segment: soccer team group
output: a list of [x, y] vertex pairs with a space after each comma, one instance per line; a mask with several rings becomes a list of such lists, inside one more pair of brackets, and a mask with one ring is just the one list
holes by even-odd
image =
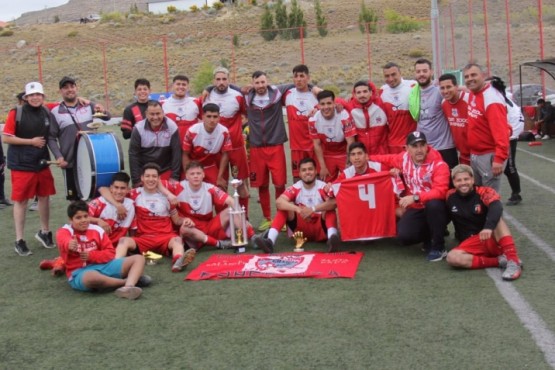
[[[501, 267], [503, 280], [515, 280], [521, 275], [521, 265], [512, 236], [502, 217], [502, 204], [498, 192], [503, 171], [507, 174], [513, 192], [508, 204], [516, 204], [521, 200], [518, 176], [514, 162], [516, 139], [524, 124], [519, 108], [505, 94], [501, 79], [487, 79], [480, 65], [468, 64], [463, 70], [466, 89], [459, 88], [455, 75], [445, 74], [434, 85], [431, 61], [420, 59], [414, 64], [415, 80], [403, 79], [399, 65], [390, 62], [383, 67], [385, 83], [380, 90], [370, 81], [355, 82], [350, 100], [342, 99], [311, 84], [308, 67], [301, 64], [293, 69], [293, 84], [270, 85], [264, 71], [253, 72], [251, 85], [241, 88], [231, 85], [226, 68], [215, 68], [213, 84], [198, 98], [188, 96], [189, 79], [183, 75], [173, 77], [172, 96], [161, 102], [150, 100], [150, 82], [145, 79], [135, 80], [135, 102], [125, 108], [121, 124], [122, 136], [129, 141], [130, 176], [124, 172], [115, 173], [109, 186], [98, 188], [100, 196], [85, 203], [75, 185], [75, 138], [84, 131], [90, 131], [94, 114], [111, 119], [103, 107], [78, 96], [77, 81], [67, 76], [58, 82], [62, 101], [46, 104], [42, 84], [32, 81], [25, 86], [25, 104], [9, 112], [2, 139], [8, 144], [7, 165], [11, 170], [12, 194], [16, 237], [15, 251], [22, 256], [32, 254], [24, 240], [25, 215], [29, 199], [37, 197], [41, 229], [34, 237], [46, 248], [56, 247], [49, 226], [49, 196], [56, 194], [49, 162], [58, 165], [63, 171], [66, 190], [68, 223], [55, 233], [60, 258], [40, 264], [56, 273], [65, 272], [72, 288], [82, 291], [113, 289], [120, 298], [137, 299], [152, 279], [143, 273], [146, 252], [172, 256], [171, 271], [179, 272], [192, 262], [199, 247], [231, 248], [230, 224], [237, 221], [229, 213], [236, 200], [249, 217], [249, 186], [257, 187], [263, 218], [257, 235], [249, 222], [246, 235], [251, 246], [272, 254], [280, 231], [295, 232], [310, 241], [326, 241], [328, 252], [337, 252], [341, 242], [336, 211], [339, 201], [344, 209], [359, 209], [356, 190], [353, 196], [338, 198], [335, 184], [347, 184], [354, 180], [378, 186], [373, 201], [364, 203], [377, 215], [367, 222], [340, 213], [339, 224], [344, 228], [363, 230], [364, 240], [386, 236], [380, 217], [393, 214], [397, 218], [395, 233], [402, 244], [422, 243], [428, 262], [446, 260], [452, 266], [462, 268]], [[286, 188], [287, 168], [284, 144], [288, 139], [283, 112], [285, 106], [291, 151], [290, 164], [295, 184]], [[459, 245], [447, 253], [444, 240], [449, 222], [453, 222]], [[230, 176], [241, 181], [235, 198], [227, 194]], [[275, 192], [276, 215], [271, 219], [270, 174]], [[393, 197], [379, 196], [385, 174], [386, 189]], [[49, 148], [56, 160], [50, 162]]]

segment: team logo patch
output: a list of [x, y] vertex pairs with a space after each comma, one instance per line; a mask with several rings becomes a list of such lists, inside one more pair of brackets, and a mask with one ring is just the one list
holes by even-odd
[[454, 117], [458, 117], [458, 110], [455, 108], [453, 108], [452, 111], [452, 116]]
[[87, 239], [86, 235], [79, 235], [79, 240], [82, 242], [86, 242], [87, 240]]
[[482, 212], [482, 208], [480, 204], [476, 204], [474, 207], [474, 213], [477, 214], [481, 214]]
[[454, 206], [451, 208], [451, 212], [454, 213], [458, 213], [458, 210], [456, 206]]
[[314, 257], [314, 254], [305, 254], [303, 255], [287, 255], [265, 256], [261, 257], [255, 256], [248, 261], [243, 268], [243, 271], [256, 271], [264, 273], [281, 274], [287, 274], [296, 273], [300, 274], [306, 272]]

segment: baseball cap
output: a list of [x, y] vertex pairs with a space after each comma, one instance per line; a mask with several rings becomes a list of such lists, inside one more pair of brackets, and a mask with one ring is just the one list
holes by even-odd
[[422, 132], [416, 131], [412, 131], [407, 137], [407, 145], [413, 145], [417, 143], [418, 142], [427, 142], [427, 140], [425, 136]]
[[60, 80], [59, 85], [59, 87], [60, 89], [66, 85], [67, 83], [76, 84], [75, 79], [71, 77], [67, 76], [65, 76]]
[[25, 85], [25, 96], [26, 96], [37, 93], [44, 95], [43, 87], [41, 83], [37, 82], [31, 82]]

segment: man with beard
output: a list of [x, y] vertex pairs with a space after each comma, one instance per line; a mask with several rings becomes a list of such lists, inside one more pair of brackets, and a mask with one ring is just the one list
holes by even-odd
[[404, 151], [405, 141], [408, 134], [416, 129], [416, 123], [410, 114], [409, 109], [409, 95], [412, 88], [416, 85], [416, 81], [403, 79], [399, 65], [393, 62], [390, 62], [383, 66], [383, 72], [385, 83], [380, 89], [381, 96], [387, 116], [388, 124], [388, 150], [390, 154], [396, 154]]
[[277, 212], [266, 237], [255, 235], [252, 242], [267, 253], [273, 253], [279, 231], [285, 224], [293, 232], [302, 232], [307, 241], [327, 241], [328, 252], [335, 252], [339, 246], [340, 240], [337, 232], [337, 217], [335, 211], [335, 200], [327, 196], [324, 191], [326, 184], [322, 181], [316, 179], [316, 164], [313, 158], [303, 158], [300, 163], [299, 167], [301, 179], [282, 193], [276, 201]]
[[456, 238], [461, 242], [458, 246], [451, 250], [447, 256], [447, 261], [452, 267], [475, 269], [493, 267], [503, 268], [502, 279], [507, 280], [517, 280], [521, 274], [521, 262], [518, 256], [513, 238], [507, 225], [501, 217], [503, 210], [499, 194], [489, 187], [475, 186], [473, 169], [466, 165], [458, 165], [452, 171], [452, 178], [455, 189], [448, 190], [447, 199], [447, 207], [454, 225]]
[[432, 84], [433, 76], [432, 63], [428, 60], [423, 58], [417, 60], [414, 65], [415, 73], [415, 77], [418, 83], [412, 90], [409, 99], [409, 108], [412, 116], [417, 122], [417, 131], [421, 132], [426, 136], [429, 145], [440, 153], [444, 161], [452, 168], [458, 164], [458, 156], [449, 126], [442, 109], [442, 97], [438, 86]]
[[177, 124], [180, 142], [182, 141], [188, 129], [194, 124], [200, 122], [201, 110], [201, 104], [199, 99], [188, 96], [189, 88], [189, 77], [182, 75], [176, 75], [173, 80], [172, 88], [173, 92], [172, 96], [164, 101], [162, 106], [165, 115]]
[[507, 117], [507, 110], [504, 98], [501, 93], [485, 81], [485, 74], [479, 65], [472, 63], [464, 67], [463, 71], [466, 86], [470, 91], [468, 107], [468, 124], [467, 135], [471, 159], [471, 165], [474, 171], [476, 184], [482, 186], [488, 186], [499, 192], [502, 174], [509, 156], [509, 138], [511, 129]]
[[150, 96], [150, 82], [146, 79], [142, 78], [136, 80], [134, 85], [135, 89], [135, 95], [136, 101], [125, 108], [123, 114], [121, 125], [122, 134], [124, 139], [129, 139], [133, 128], [136, 123], [141, 121], [146, 118], [145, 114]]
[[69, 200], [75, 200], [79, 199], [74, 178], [75, 150], [75, 140], [79, 131], [90, 131], [88, 124], [93, 122], [93, 113], [103, 113], [102, 120], [108, 121], [111, 117], [109, 112], [102, 111], [102, 108], [91, 102], [84, 104], [81, 99], [78, 99], [78, 89], [75, 79], [65, 76], [59, 81], [59, 87], [63, 101], [51, 110], [54, 118], [50, 130], [48, 141], [48, 146], [54, 155], [59, 165], [63, 170], [66, 188], [66, 198]]
[[[241, 93], [229, 87], [229, 71], [225, 68], [219, 67], [214, 70], [213, 88], [208, 93], [202, 104], [215, 103], [220, 107], [220, 118], [219, 123], [226, 127], [229, 131], [232, 149], [228, 152], [229, 158], [229, 163], [232, 175], [243, 182], [237, 189], [239, 196], [239, 202], [248, 213], [249, 197], [248, 182], [249, 172], [248, 162], [244, 139], [242, 131], [242, 119], [246, 114], [246, 110], [245, 99]], [[227, 180], [227, 172], [225, 177]]]

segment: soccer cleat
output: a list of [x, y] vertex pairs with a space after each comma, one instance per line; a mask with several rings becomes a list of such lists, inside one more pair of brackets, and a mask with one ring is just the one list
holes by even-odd
[[269, 229], [259, 234], [256, 234], [251, 237], [250, 243], [252, 248], [255, 249], [259, 249], [258, 244], [257, 246], [256, 240], [260, 238], [267, 238], [269, 233]]
[[151, 285], [153, 280], [149, 275], [141, 275], [137, 282], [136, 286], [140, 288], [147, 287]]
[[513, 206], [518, 204], [522, 201], [522, 197], [518, 194], [512, 194], [511, 196], [506, 203], [507, 206]]
[[12, 206], [14, 204], [7, 198], [3, 197], [1, 198], [0, 199], [0, 206], [4, 206], [4, 207], [8, 206]]
[[506, 266], [502, 274], [502, 278], [503, 280], [512, 281], [517, 279], [520, 277], [522, 270], [521, 266], [513, 260], [508, 260]]
[[64, 275], [63, 274], [65, 271], [65, 261], [60, 257], [58, 257], [54, 259], [54, 261], [51, 274], [54, 276]]
[[138, 287], [134, 286], [126, 286], [118, 288], [115, 292], [115, 295], [121, 298], [132, 300], [139, 298], [142, 293], [142, 289]]
[[268, 238], [260, 237], [257, 238], [253, 238], [254, 243], [258, 248], [262, 249], [265, 253], [269, 253], [269, 254], [274, 252], [274, 245], [272, 241]]
[[[506, 256], [503, 254], [499, 256], [498, 257], [498, 267], [501, 269], [505, 269], [508, 261]], [[523, 270], [523, 263], [521, 259], [518, 260], [518, 264]]]
[[447, 251], [444, 249], [439, 250], [437, 249], [433, 249], [428, 252], [428, 253], [426, 258], [428, 262], [437, 262], [443, 260], [447, 255]]
[[220, 249], [229, 249], [233, 247], [232, 244], [231, 240], [219, 240], [218, 243], [217, 248]]
[[38, 203], [37, 201], [33, 201], [33, 203], [32, 201], [28, 208], [29, 211], [38, 211]]
[[33, 254], [28, 248], [26, 242], [22, 239], [19, 240], [15, 242], [15, 247], [14, 249], [17, 254], [21, 256], [28, 256]]
[[264, 231], [268, 230], [271, 226], [271, 220], [268, 219], [264, 219], [260, 224], [258, 228], [259, 231]]
[[543, 140], [549, 140], [550, 138], [550, 136], [546, 134], [547, 135], [545, 135], [542, 137], [540, 138]]
[[51, 249], [56, 247], [53, 242], [52, 237], [52, 232], [50, 231], [46, 233], [43, 233], [43, 232], [39, 230], [35, 235], [35, 239], [39, 241], [41, 243], [44, 248]]
[[176, 260], [172, 266], [172, 272], [179, 272], [181, 271], [193, 261], [196, 255], [196, 251], [194, 248], [190, 248], [186, 251]]
[[535, 139], [539, 140], [540, 139], [543, 137], [539, 134], [536, 134], [535, 137]]
[[327, 241], [328, 253], [333, 253], [338, 251], [340, 240], [339, 236], [337, 234], [333, 234]]

